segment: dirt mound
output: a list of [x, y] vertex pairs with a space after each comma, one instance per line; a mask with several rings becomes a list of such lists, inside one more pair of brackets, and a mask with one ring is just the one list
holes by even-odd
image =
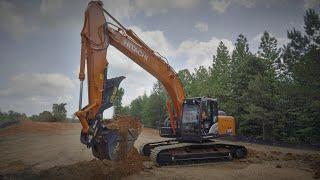
[[59, 179], [120, 179], [143, 170], [143, 159], [135, 148], [128, 153], [127, 158], [119, 162], [115, 162], [106, 160], [102, 161], [95, 159], [89, 161], [85, 161], [77, 163], [70, 165], [53, 167], [49, 169], [40, 171], [41, 172], [35, 172], [31, 170], [33, 168], [26, 166], [21, 162], [17, 162], [12, 164], [3, 171], [0, 176], [0, 179], [50, 179], [54, 180]]
[[19, 123], [20, 124], [10, 126], [0, 130], [0, 137], [8, 136], [17, 134], [32, 133], [49, 133], [59, 130], [61, 130], [76, 129], [80, 127], [80, 124], [78, 123], [70, 123], [50, 122], [35, 122], [28, 120], [24, 120]]
[[[293, 166], [297, 168], [306, 169], [310, 168], [312, 170], [313, 174], [313, 178], [318, 179], [320, 179], [320, 165], [319, 167], [320, 161], [320, 154], [312, 153], [314, 154], [302, 153], [303, 154], [293, 153], [289, 152], [285, 153], [279, 151], [275, 151], [265, 152], [252, 149], [248, 148], [248, 155], [246, 160], [245, 161], [249, 163], [262, 163], [266, 161], [280, 162], [283, 164], [287, 164], [284, 162], [291, 162], [290, 166]], [[282, 166], [278, 164], [277, 164], [277, 168]]]
[[297, 161], [310, 162], [310, 164], [314, 163], [315, 162], [320, 162], [320, 155], [318, 154], [312, 153], [314, 154], [302, 153], [303, 154], [293, 153], [289, 152], [285, 153], [278, 151], [269, 151], [271, 152], [260, 151], [248, 148], [248, 159], [259, 159], [265, 161], [281, 160], [288, 161], [294, 160]]
[[119, 162], [115, 162], [106, 160], [102, 161], [94, 159], [95, 160], [80, 162], [72, 165], [55, 167], [40, 172], [40, 177], [47, 179], [109, 179], [107, 178], [114, 179], [119, 179], [122, 177], [124, 177], [140, 171], [143, 169], [143, 162], [137, 150], [133, 149], [128, 155], [127, 159]]

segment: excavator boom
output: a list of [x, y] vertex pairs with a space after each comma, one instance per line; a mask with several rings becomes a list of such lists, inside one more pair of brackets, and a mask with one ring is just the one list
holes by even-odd
[[[102, 2], [98, 1], [91, 1], [88, 5], [85, 14], [84, 26], [81, 33], [81, 53], [79, 78], [81, 82], [79, 104], [79, 110], [75, 113], [83, 126], [81, 134], [81, 142], [91, 147], [94, 139], [100, 135], [102, 116], [104, 110], [112, 106], [118, 86], [125, 77], [120, 77], [107, 79], [108, 62], [106, 58], [108, 46], [112, 45], [160, 81], [164, 87], [167, 93], [167, 105], [170, 118], [170, 123], [173, 134], [176, 134], [176, 122], [180, 117], [182, 113], [182, 105], [185, 95], [183, 87], [177, 74], [173, 69], [159, 53], [155, 52], [149, 47], [131, 30], [124, 27], [102, 7]], [[81, 109], [83, 80], [85, 79], [85, 65], [87, 65], [88, 87], [88, 92], [89, 104]], [[107, 22], [104, 13], [114, 20], [117, 25]], [[105, 148], [97, 148], [100, 149], [107, 149]], [[171, 108], [171, 102], [173, 108]]]
[[160, 55], [154, 52], [141, 41], [142, 40], [137, 41], [138, 37], [130, 30], [128, 30], [130, 35], [121, 29], [116, 30], [108, 25], [108, 34], [110, 38], [110, 44], [115, 47], [127, 56], [141, 67], [151, 74], [162, 83], [173, 105], [174, 111], [172, 111], [170, 106], [168, 106], [168, 111], [170, 115], [170, 123], [174, 133], [176, 129], [176, 120], [180, 118], [182, 110], [182, 104], [185, 98], [185, 95], [183, 87], [177, 73], [173, 69]]
[[[131, 30], [126, 28], [105, 10], [101, 1], [91, 1], [86, 8], [84, 26], [81, 33], [81, 54], [79, 78], [81, 82], [79, 105], [79, 110], [75, 113], [83, 126], [81, 134], [81, 142], [89, 147], [92, 147], [93, 155], [100, 159], [105, 159], [118, 160], [120, 154], [124, 154], [133, 147], [134, 142], [141, 131], [141, 125], [130, 118], [118, 119], [104, 123], [102, 115], [104, 110], [112, 106], [119, 84], [125, 78], [122, 76], [108, 79], [108, 62], [106, 58], [108, 46], [113, 46], [161, 82], [166, 91], [167, 96], [167, 100], [166, 104], [169, 116], [170, 125], [163, 127], [165, 133], [159, 133], [165, 137], [175, 137], [177, 140], [173, 140], [151, 143], [142, 146], [142, 154], [152, 156], [152, 160], [159, 164], [170, 164], [183, 161], [192, 161], [222, 158], [230, 159], [234, 157], [240, 158], [246, 156], [246, 151], [245, 147], [236, 145], [217, 143], [211, 140], [214, 136], [222, 134], [235, 134], [235, 121], [233, 117], [229, 116], [218, 116], [218, 104], [216, 99], [203, 97], [191, 98], [186, 99], [184, 90], [178, 75], [163, 56], [153, 50], [145, 43]], [[81, 109], [82, 95], [82, 84], [85, 77], [84, 69], [87, 63], [88, 89], [89, 104]], [[104, 13], [108, 15], [116, 24], [116, 25], [106, 21]], [[123, 147], [119, 152], [119, 147]]]

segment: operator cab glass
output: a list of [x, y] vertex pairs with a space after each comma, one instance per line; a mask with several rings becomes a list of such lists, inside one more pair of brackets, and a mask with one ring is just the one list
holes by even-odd
[[187, 99], [184, 101], [182, 115], [181, 123], [181, 127], [180, 132], [181, 130], [181, 136], [183, 140], [188, 141], [197, 141], [199, 140], [200, 130], [200, 103], [199, 99], [195, 99], [197, 98], [193, 99]]
[[210, 135], [209, 132], [210, 129], [215, 122], [217, 122], [218, 111], [217, 102], [215, 99], [207, 98], [196, 98], [192, 99], [186, 99], [184, 102], [183, 106], [183, 110], [181, 122], [181, 130], [180, 128], [182, 139], [186, 141], [202, 141], [206, 136]]
[[185, 124], [188, 124], [197, 122], [197, 117], [199, 114], [197, 105], [190, 105], [186, 104], [184, 107], [183, 116], [183, 121], [181, 121]]

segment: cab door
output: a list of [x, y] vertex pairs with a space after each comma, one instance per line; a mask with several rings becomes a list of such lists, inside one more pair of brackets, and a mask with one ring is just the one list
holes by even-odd
[[200, 105], [194, 104], [184, 104], [183, 109], [182, 119], [181, 124], [181, 137], [183, 141], [197, 141], [197, 142], [202, 140], [201, 137], [201, 130], [200, 117], [201, 119], [200, 110]]

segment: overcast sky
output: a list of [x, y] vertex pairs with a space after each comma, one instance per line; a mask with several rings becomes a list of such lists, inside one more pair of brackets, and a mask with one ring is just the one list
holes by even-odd
[[[0, 77], [0, 110], [6, 111], [11, 109], [20, 112], [24, 112], [29, 115], [36, 114], [45, 110], [51, 110], [52, 103], [67, 102], [68, 116], [77, 110], [79, 88], [78, 73], [80, 53], [80, 33], [83, 23], [83, 14], [89, 0], [0, 0], [0, 60], [1, 64]], [[314, 8], [319, 12], [319, 0], [209, 0], [104, 0], [104, 8], [109, 11], [126, 26], [131, 28], [155, 50], [166, 56], [171, 64], [177, 71], [186, 68], [192, 70], [201, 65], [207, 66], [211, 64], [212, 57], [220, 41], [224, 42], [231, 51], [233, 49], [235, 40], [241, 32], [248, 38], [251, 50], [256, 53], [261, 34], [266, 30], [278, 39], [280, 45], [287, 43], [286, 32], [294, 27], [298, 29], [303, 28], [303, 16], [306, 8]], [[128, 105], [132, 100], [145, 92], [149, 94], [156, 79], [145, 72], [113, 47], [108, 48], [109, 73], [111, 77], [122, 75], [127, 77], [120, 86], [125, 89], [124, 104]], [[86, 95], [83, 105], [87, 104]], [[107, 113], [109, 117], [112, 111], [110, 110]]]

